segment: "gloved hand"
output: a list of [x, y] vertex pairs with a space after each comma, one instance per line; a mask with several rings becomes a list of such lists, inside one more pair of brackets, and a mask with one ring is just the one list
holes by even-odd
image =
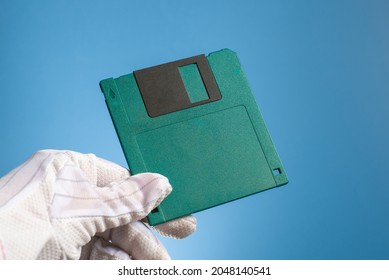
[[[36, 153], [29, 160], [0, 179], [0, 259], [107, 259], [170, 259], [168, 252], [142, 221], [172, 190], [167, 178], [159, 174], [145, 173], [131, 176], [127, 170], [111, 162], [98, 158], [92, 154], [82, 154], [70, 151], [44, 150]], [[182, 238], [192, 233], [196, 227], [196, 221], [192, 215], [154, 227], [160, 234], [176, 238]]]

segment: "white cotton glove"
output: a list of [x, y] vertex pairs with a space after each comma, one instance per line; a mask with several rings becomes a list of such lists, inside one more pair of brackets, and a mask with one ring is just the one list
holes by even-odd
[[[98, 259], [166, 259], [170, 258], [164, 247], [141, 220], [170, 193], [171, 187], [167, 179], [160, 174], [146, 173], [130, 176], [128, 170], [90, 154], [86, 155], [70, 151], [45, 150], [36, 153], [26, 162], [0, 179], [0, 259], [76, 259], [83, 258]], [[162, 234], [178, 238], [186, 237], [196, 229], [196, 221], [191, 215], [159, 226]]]

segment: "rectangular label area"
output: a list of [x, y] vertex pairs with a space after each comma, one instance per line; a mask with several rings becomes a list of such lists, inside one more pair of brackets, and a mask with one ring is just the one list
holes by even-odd
[[157, 223], [161, 220], [169, 220], [249, 195], [275, 186], [272, 172], [269, 168], [268, 164], [246, 110], [244, 106], [238, 106], [150, 131], [137, 135], [136, 138], [147, 170], [162, 174], [168, 177], [173, 187], [173, 191], [162, 203], [158, 211], [149, 215], [150, 223]]

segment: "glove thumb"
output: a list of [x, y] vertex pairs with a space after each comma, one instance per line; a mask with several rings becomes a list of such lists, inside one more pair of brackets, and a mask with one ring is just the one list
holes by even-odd
[[[105, 187], [97, 187], [93, 185], [87, 180], [57, 180], [50, 214], [53, 226], [56, 228], [62, 246], [66, 247], [70, 244], [77, 244], [77, 248], [69, 248], [65, 252], [69, 251], [73, 252], [71, 258], [78, 258], [80, 253], [81, 246], [85, 245], [98, 232], [103, 232], [109, 229], [121, 226], [142, 219], [148, 215], [151, 210], [158, 206], [163, 199], [171, 192], [172, 188], [167, 178], [161, 175], [152, 173], [142, 173], [126, 178], [122, 181], [111, 183]], [[71, 177], [74, 178], [74, 172]]]

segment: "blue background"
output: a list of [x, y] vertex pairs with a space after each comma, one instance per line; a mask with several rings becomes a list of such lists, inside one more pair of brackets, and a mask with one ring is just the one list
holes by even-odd
[[287, 186], [275, 189], [196, 214], [198, 221], [198, 231], [183, 241], [162, 238], [174, 259], [389, 259], [389, 166], [387, 162], [389, 137], [388, 127], [389, 111], [389, 1], [104, 1], [4, 1], [0, 1], [0, 74], [1, 94], [0, 127], [0, 177], [17, 166], [36, 150], [48, 148], [93, 152], [99, 156], [127, 166], [98, 84], [104, 78], [117, 77], [135, 70], [227, 47], [237, 52], [273, 139], [291, 181]]

